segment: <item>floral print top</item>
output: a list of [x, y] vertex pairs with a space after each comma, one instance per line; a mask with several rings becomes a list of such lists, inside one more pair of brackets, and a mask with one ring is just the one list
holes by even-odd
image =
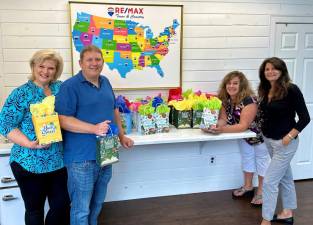
[[[227, 124], [231, 125], [238, 124], [240, 120], [240, 117], [242, 109], [246, 106], [253, 103], [257, 103], [256, 97], [251, 96], [247, 96], [249, 97], [244, 98], [239, 104], [235, 106], [231, 103], [231, 99], [228, 99], [226, 103], [224, 106], [226, 111], [227, 119]], [[256, 137], [250, 138], [245, 138], [245, 140], [248, 144], [253, 145], [261, 143], [264, 141], [261, 132], [261, 126], [259, 118], [260, 118], [259, 113], [259, 109], [256, 117], [254, 121], [250, 124], [249, 128], [251, 131], [256, 133]]]
[[[30, 110], [30, 104], [39, 103], [45, 98], [44, 90], [29, 80], [27, 83], [13, 90], [11, 94], [8, 97], [4, 105], [0, 114], [0, 134], [7, 136], [13, 129], [18, 128], [30, 140], [36, 140], [36, 137], [32, 121]], [[43, 149], [31, 149], [14, 144], [11, 150], [10, 162], [16, 162], [22, 166], [26, 170], [33, 173], [45, 173], [55, 171], [65, 166], [63, 164], [62, 143], [52, 143], [49, 148]], [[58, 92], [61, 84], [60, 80], [51, 84], [50, 87], [52, 95], [56, 95]]]

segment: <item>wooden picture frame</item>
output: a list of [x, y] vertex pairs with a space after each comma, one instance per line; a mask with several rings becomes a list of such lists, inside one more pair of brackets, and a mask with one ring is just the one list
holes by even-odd
[[72, 55], [72, 66], [73, 74], [75, 74], [80, 70], [79, 63], [79, 54], [84, 46], [92, 44], [97, 46], [102, 50], [104, 61], [104, 67], [102, 72], [110, 81], [114, 89], [118, 90], [155, 89], [165, 89], [181, 87], [182, 78], [182, 40], [183, 6], [179, 5], [134, 4], [87, 2], [82, 2], [70, 1], [70, 24]]

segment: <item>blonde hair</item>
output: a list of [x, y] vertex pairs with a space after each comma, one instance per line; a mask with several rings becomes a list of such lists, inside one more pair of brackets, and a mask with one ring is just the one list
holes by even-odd
[[235, 99], [235, 102], [232, 103], [236, 105], [238, 104], [246, 97], [255, 95], [254, 94], [254, 93], [250, 86], [249, 82], [243, 73], [239, 71], [233, 71], [229, 73], [223, 78], [223, 79], [218, 91], [218, 96], [222, 101], [224, 104], [230, 97], [228, 93], [227, 94], [226, 86], [233, 78], [238, 77], [240, 82], [239, 83], [239, 91]]
[[40, 50], [34, 53], [31, 59], [30, 60], [30, 65], [32, 72], [31, 76], [28, 78], [33, 81], [35, 80], [34, 69], [35, 65], [41, 64], [42, 63], [47, 60], [51, 60], [55, 62], [56, 64], [56, 72], [54, 75], [52, 82], [56, 81], [61, 75], [63, 71], [63, 67], [64, 65], [63, 60], [59, 53], [51, 49], [43, 49], [45, 50]]

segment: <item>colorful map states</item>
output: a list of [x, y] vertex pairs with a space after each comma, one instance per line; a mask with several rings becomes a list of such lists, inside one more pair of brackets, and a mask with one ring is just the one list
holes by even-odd
[[179, 25], [178, 21], [176, 20], [178, 19], [174, 19], [173, 21], [172, 28], [175, 30]]
[[85, 22], [77, 21], [76, 22], [74, 26], [74, 30], [77, 31], [84, 32], [88, 32], [89, 26], [89, 22]]
[[105, 63], [113, 63], [114, 61], [114, 55], [115, 51], [109, 50], [103, 50], [102, 48], [101, 52], [102, 50], [102, 53], [104, 60]]
[[155, 68], [158, 74], [162, 77], [165, 75], [160, 65], [160, 63], [169, 52], [169, 44], [172, 36], [175, 35], [175, 30], [179, 25], [178, 20], [173, 20], [173, 24], [164, 28], [162, 32], [156, 37], [149, 26], [139, 26], [137, 22], [130, 20], [125, 20], [105, 18], [92, 15], [83, 12], [77, 14], [77, 18], [73, 27], [72, 35], [75, 48], [80, 52], [84, 46], [92, 44], [102, 49], [104, 60], [111, 70], [116, 69], [122, 78], [125, 78], [128, 73], [133, 70], [141, 70], [146, 67]]
[[103, 43], [103, 49], [108, 50], [116, 50], [117, 42], [114, 40], [105, 40], [104, 38]]
[[81, 33], [80, 35], [80, 39], [84, 46], [91, 45], [92, 43], [92, 34], [85, 33]]
[[101, 37], [97, 36], [93, 36], [92, 39], [92, 44], [96, 46], [101, 49], [102, 49], [103, 45], [103, 39]]
[[136, 52], [132, 52], [131, 57], [132, 60], [134, 65], [138, 65], [139, 63], [139, 58], [141, 54], [142, 53]]
[[128, 39], [129, 43], [133, 42], [137, 42], [137, 36], [132, 34], [129, 34], [127, 37], [127, 41]]
[[87, 13], [81, 12], [83, 13], [79, 13], [77, 14], [77, 18], [76, 22], [85, 22], [90, 23], [90, 21], [91, 15]]
[[129, 44], [128, 37], [126, 36], [118, 35], [114, 35], [113, 38], [117, 43], [125, 43]]
[[128, 44], [121, 43], [117, 43], [116, 48], [116, 50], [123, 51], [131, 51], [131, 45], [127, 43]]
[[122, 58], [131, 60], [132, 58], [132, 52], [128, 51], [120, 51], [120, 57]]
[[112, 19], [104, 18], [96, 16], [92, 16], [92, 20], [94, 21], [95, 26], [99, 28], [110, 29], [112, 30], [114, 27], [114, 20]]
[[114, 20], [114, 28], [127, 28], [127, 25], [125, 20]]
[[145, 35], [147, 39], [149, 39], [153, 38], [153, 33], [149, 27], [146, 31]]
[[104, 28], [100, 28], [100, 32], [99, 36], [104, 39], [109, 40], [113, 40], [113, 30], [111, 29]]
[[75, 47], [78, 52], [80, 52], [82, 50], [84, 46], [80, 38], [81, 32], [76, 30], [75, 29], [72, 33], [73, 41]]
[[135, 27], [135, 31], [137, 36], [137, 38], [144, 38], [144, 29], [141, 27]]
[[128, 34], [131, 34], [136, 35], [135, 27], [139, 24], [138, 23], [130, 20], [128, 20], [127, 19], [126, 24], [128, 30]]
[[93, 18], [91, 18], [88, 29], [88, 33], [94, 35], [99, 36], [100, 30], [101, 29], [97, 27], [94, 22]]
[[116, 69], [118, 71], [122, 78], [126, 78], [126, 74], [132, 70], [133, 70], [133, 64], [131, 59], [126, 59], [121, 57], [120, 52], [115, 52], [114, 55], [114, 62], [112, 63], [107, 63], [107, 64], [111, 70]]
[[128, 34], [128, 29], [126, 28], [117, 27], [116, 29], [115, 27], [113, 31], [114, 35], [127, 36]]
[[131, 46], [131, 51], [134, 52], [142, 52], [142, 51], [137, 42], [130, 42]]

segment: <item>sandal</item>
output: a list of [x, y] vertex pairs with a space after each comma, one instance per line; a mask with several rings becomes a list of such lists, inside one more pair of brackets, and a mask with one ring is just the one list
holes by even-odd
[[240, 187], [242, 188], [237, 189], [232, 192], [232, 196], [236, 198], [245, 197], [252, 197], [254, 194], [254, 189], [252, 188], [251, 190], [247, 189], [244, 188], [244, 187]]
[[263, 200], [262, 199], [262, 195], [257, 194], [255, 195], [254, 196], [251, 202], [252, 205], [257, 207], [262, 206]]

